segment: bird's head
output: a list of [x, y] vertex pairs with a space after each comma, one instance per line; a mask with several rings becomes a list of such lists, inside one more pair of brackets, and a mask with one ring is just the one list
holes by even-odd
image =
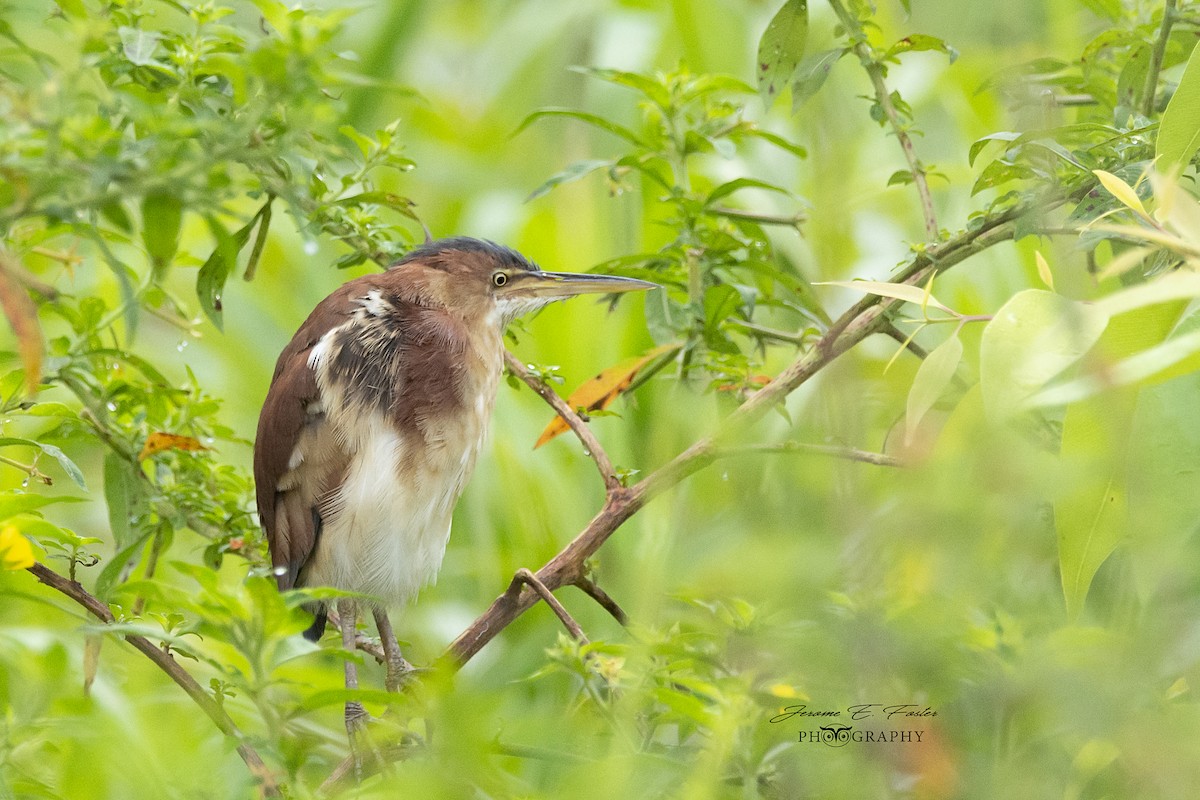
[[415, 264], [426, 269], [428, 288], [447, 306], [489, 314], [494, 312], [501, 327], [519, 316], [536, 310], [554, 301], [589, 293], [609, 294], [657, 288], [654, 283], [630, 278], [599, 274], [546, 272], [516, 251], [492, 242], [465, 237], [458, 237], [431, 242], [410, 252], [391, 269], [403, 269]]

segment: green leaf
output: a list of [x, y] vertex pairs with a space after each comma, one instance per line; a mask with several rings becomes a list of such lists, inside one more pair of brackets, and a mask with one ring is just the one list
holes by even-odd
[[13, 490], [5, 493], [0, 493], [0, 520], [4, 520], [19, 514], [33, 512], [42, 507], [53, 504], [67, 502], [83, 502], [87, 498], [64, 496], [51, 496], [32, 494], [19, 490]]
[[963, 344], [956, 333], [928, 354], [919, 367], [908, 395], [906, 407], [905, 430], [905, 441], [906, 445], [911, 443], [925, 414], [933, 407], [953, 378], [963, 353]]
[[[1069, 406], [1064, 417], [1060, 457], [1063, 480], [1054, 508], [1059, 544], [1060, 569], [1068, 615], [1073, 619], [1079, 617], [1095, 574], [1128, 531], [1127, 496], [1128, 454], [1138, 391], [1132, 387], [1107, 392]], [[1139, 308], [1113, 319], [1096, 347], [1098, 357], [1114, 361], [1162, 341], [1180, 316], [1186, 304], [1182, 301]]]
[[83, 474], [75, 463], [57, 446], [46, 444], [25, 438], [13, 437], [0, 437], [0, 446], [26, 446], [36, 448], [55, 459], [71, 479], [79, 486], [86, 491], [86, 484]]
[[884, 53], [883, 60], [895, 60], [900, 55], [907, 52], [924, 51], [935, 51], [947, 54], [951, 63], [957, 60], [958, 51], [943, 40], [937, 37], [925, 34], [912, 34], [900, 40]]
[[142, 202], [142, 217], [143, 223], [142, 236], [144, 244], [151, 258], [154, 278], [157, 282], [162, 280], [178, 248], [182, 221], [183, 205], [177, 196], [164, 192], [156, 192], [147, 195]]
[[667, 89], [662, 83], [637, 73], [612, 69], [585, 67], [571, 67], [572, 71], [579, 72], [609, 83], [633, 89], [641, 94], [661, 109], [665, 111], [672, 103], [671, 97]]
[[1013, 296], [984, 328], [980, 348], [980, 383], [985, 409], [992, 419], [1004, 418], [1021, 410], [1031, 396], [1049, 381], [1073, 364], [1097, 342], [1108, 323], [1109, 315], [1094, 305], [1076, 302], [1045, 290], [1025, 290]]
[[38, 444], [42, 451], [56, 460], [67, 475], [83, 490], [87, 490], [86, 482], [83, 473], [79, 468], [61, 449], [56, 446], [45, 444]]
[[206, 314], [219, 330], [223, 330], [223, 310], [222, 293], [229, 276], [235, 267], [238, 255], [247, 242], [258, 215], [254, 219], [230, 236], [215, 218], [208, 218], [208, 223], [217, 241], [217, 245], [198, 273], [196, 288], [198, 298]]
[[1147, 306], [1182, 300], [1190, 300], [1200, 296], [1200, 273], [1179, 271], [1165, 274], [1150, 281], [1121, 290], [1096, 301], [1095, 306], [1110, 317]]
[[1193, 326], [1189, 332], [1176, 331], [1164, 341], [1111, 364], [1105, 364], [1099, 369], [1062, 384], [1049, 387], [1029, 399], [1030, 406], [1045, 406], [1064, 405], [1082, 400], [1116, 387], [1155, 384], [1200, 370], [1200, 331]]
[[144, 531], [138, 537], [123, 547], [118, 546], [118, 550], [101, 571], [96, 580], [95, 594], [102, 599], [107, 600], [113, 590], [120, 582], [127, 569], [132, 568], [140, 558], [140, 552], [153, 535], [153, 531]]
[[103, 473], [105, 496], [109, 523], [117, 548], [123, 548], [132, 538], [132, 518], [136, 495], [138, 491], [137, 478], [132, 464], [114, 452], [110, 452], [105, 456]]
[[1162, 116], [1156, 142], [1156, 154], [1158, 167], [1165, 172], [1181, 170], [1191, 161], [1200, 145], [1200, 54], [1200, 44], [1192, 52], [1176, 90]]
[[777, 185], [751, 178], [738, 178], [722, 184], [711, 191], [703, 203], [706, 207], [711, 206], [714, 202], [742, 189], [756, 188], [791, 196], [789, 191]]
[[767, 106], [771, 106], [798, 67], [804, 55], [808, 25], [807, 0], [787, 0], [769, 24], [760, 41], [757, 56], [757, 80], [759, 92]]
[[550, 117], [563, 117], [578, 120], [613, 134], [638, 147], [644, 146], [638, 136], [630, 129], [597, 115], [571, 109], [561, 108], [544, 108], [529, 114], [511, 135], [515, 136], [539, 119]]
[[587, 160], [577, 162], [551, 177], [538, 187], [526, 198], [526, 203], [546, 194], [559, 185], [578, 180], [600, 169], [610, 167], [616, 163], [612, 160]]
[[848, 52], [846, 48], [834, 48], [805, 56], [798, 64], [792, 76], [792, 95], [793, 113], [797, 112], [803, 103], [818, 92], [826, 81], [835, 63]]
[[158, 46], [160, 35], [155, 32], [121, 25], [118, 30], [124, 54], [131, 63], [138, 66], [145, 66], [156, 65], [154, 54]]
[[1114, 122], [1118, 125], [1124, 125], [1137, 111], [1138, 102], [1144, 89], [1149, 69], [1151, 54], [1151, 47], [1141, 44], [1130, 51], [1118, 76], [1116, 104], [1114, 110]]

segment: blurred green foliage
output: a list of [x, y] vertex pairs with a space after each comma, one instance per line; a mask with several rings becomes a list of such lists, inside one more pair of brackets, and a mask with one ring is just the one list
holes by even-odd
[[[339, 790], [360, 797], [1190, 797], [1200, 776], [1197, 496], [1200, 208], [1194, 197], [1200, 6], [1145, 0], [993, 4], [824, 2], [399, 2], [355, 9], [339, 4], [0, 1], [0, 305], [10, 324], [0, 362], [0, 702], [0, 797], [240, 797], [259, 791], [234, 745], [254, 747], [289, 797], [313, 797], [344, 756], [342, 660], [363, 656], [303, 641], [301, 603], [322, 591], [276, 593], [253, 511], [249, 441], [275, 356], [313, 305], [343, 280], [385, 264], [429, 231], [502, 239], [550, 268], [614, 272], [659, 281], [664, 289], [628, 303], [554, 306], [513, 331], [513, 351], [568, 387], [629, 356], [676, 343], [594, 427], [630, 482], [654, 473], [797, 359], [822, 359], [866, 311], [880, 330], [823, 368], [731, 453], [641, 510], [600, 550], [592, 571], [632, 618], [625, 630], [579, 592], [559, 593], [591, 641], [566, 638], [543, 604], [516, 620], [459, 673], [430, 672], [404, 697], [385, 694], [381, 670], [366, 658], [361, 692], [380, 745], [408, 744], [392, 771]], [[568, 436], [530, 452], [551, 412], [530, 392], [501, 390], [491, 446], [459, 508], [441, 580], [396, 622], [408, 658], [426, 665], [525, 567], [537, 569], [587, 523], [603, 496], [585, 452]], [[143, 636], [172, 655], [236, 723], [245, 739], [234, 743], [122, 635]], [[117, 621], [104, 625], [24, 571], [27, 542], [38, 559], [109, 604]], [[920, 732], [920, 743], [804, 742], [822, 727]], [[853, 719], [848, 708], [875, 703], [937, 714]], [[901, 468], [854, 461], [846, 448], [888, 454]]]

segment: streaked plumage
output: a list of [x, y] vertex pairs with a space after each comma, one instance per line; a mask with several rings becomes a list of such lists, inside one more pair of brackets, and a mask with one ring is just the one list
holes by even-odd
[[[349, 281], [319, 304], [280, 355], [259, 423], [255, 451], [258, 508], [281, 588], [324, 585], [371, 594], [389, 605], [405, 603], [436, 576], [448, 539], [453, 508], [473, 470], [486, 432], [503, 364], [502, 332], [511, 319], [554, 300], [586, 291], [625, 291], [650, 287], [646, 283], [606, 277], [545, 273], [514, 251], [486, 242], [458, 237], [422, 246], [385, 272]], [[309, 637], [319, 638], [326, 616], [321, 609]]]

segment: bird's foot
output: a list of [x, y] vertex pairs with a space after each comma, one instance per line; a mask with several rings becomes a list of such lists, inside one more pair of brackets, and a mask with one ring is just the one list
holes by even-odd
[[358, 701], [348, 701], [345, 707], [345, 723], [356, 781], [360, 783], [364, 775], [363, 766], [364, 755], [371, 757], [385, 771], [389, 765], [369, 730], [369, 726], [373, 718]]

